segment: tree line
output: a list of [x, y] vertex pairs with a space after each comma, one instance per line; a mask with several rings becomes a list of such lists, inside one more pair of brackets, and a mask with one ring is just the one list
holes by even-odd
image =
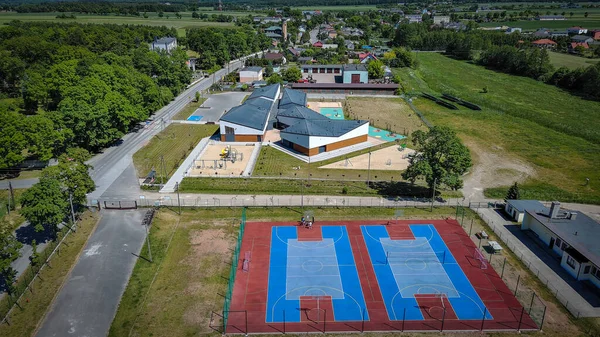
[[184, 51], [177, 49], [170, 53], [149, 51], [149, 42], [157, 37], [176, 36], [176, 30], [163, 27], [112, 25], [98, 25], [13, 22], [0, 28], [0, 130], [0, 169], [13, 168], [29, 157], [45, 160], [58, 156], [72, 147], [80, 147], [92, 151], [97, 151], [112, 144], [155, 111], [162, 107], [187, 86], [191, 78], [191, 72], [186, 65], [187, 57]]
[[[396, 35], [392, 43], [397, 46], [402, 46], [415, 50], [444, 50], [446, 54], [454, 58], [473, 61], [481, 65], [511, 74], [530, 77], [574, 92], [595, 100], [600, 100], [600, 92], [596, 91], [600, 84], [600, 65], [596, 65], [573, 70], [564, 67], [557, 69], [551, 64], [548, 52], [531, 45], [532, 37], [522, 35], [518, 33], [508, 34], [501, 32], [474, 30], [456, 31], [446, 29], [432, 28], [426, 24], [401, 24], [396, 31]], [[566, 44], [565, 39], [559, 39], [559, 44]]]
[[20, 13], [36, 13], [59, 12], [74, 12], [86, 14], [91, 14], [104, 15], [108, 14], [125, 15], [139, 15], [140, 12], [179, 12], [196, 9], [197, 5], [193, 4], [178, 4], [144, 3], [126, 2], [122, 3], [108, 2], [57, 2], [31, 3], [9, 6], [5, 6], [5, 10], [13, 10]]
[[198, 59], [196, 65], [202, 69], [217, 69], [230, 61], [252, 53], [267, 49], [272, 41], [263, 34], [257, 34], [255, 30], [249, 26], [244, 26], [239, 28], [194, 28], [186, 30], [188, 48], [201, 54], [203, 56]]

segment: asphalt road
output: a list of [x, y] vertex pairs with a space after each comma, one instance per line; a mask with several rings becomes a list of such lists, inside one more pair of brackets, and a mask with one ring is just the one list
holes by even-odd
[[130, 211], [114, 210], [103, 210], [101, 219], [96, 230], [92, 235], [74, 268], [71, 272], [49, 311], [36, 335], [41, 337], [62, 336], [72, 336], [103, 337], [107, 335], [121, 298], [129, 279], [145, 239], [146, 230], [141, 224], [146, 210], [134, 210]]
[[[132, 162], [132, 155], [155, 135], [167, 126], [170, 122], [172, 117], [177, 113], [186, 105], [195, 98], [195, 92], [206, 90], [214, 83], [218, 81], [229, 72], [233, 71], [243, 65], [243, 59], [239, 59], [231, 62], [227, 67], [216, 72], [208, 78], [203, 79], [203, 80], [192, 85], [177, 97], [169, 104], [158, 111], [151, 117], [152, 121], [148, 124], [143, 126], [137, 131], [132, 132], [123, 137], [122, 142], [118, 145], [107, 149], [102, 153], [92, 158], [88, 163], [94, 167], [89, 174], [96, 183], [96, 191], [92, 192], [88, 197], [89, 200], [98, 199]], [[139, 186], [137, 181], [131, 181], [123, 188], [129, 188], [135, 186]]]
[[[32, 178], [28, 179], [23, 179], [11, 180], [12, 186], [15, 189], [24, 188], [28, 188], [39, 181], [39, 179], [37, 178]], [[0, 181], [0, 189], [8, 189], [9, 185], [8, 180], [2, 180], [4, 181]]]

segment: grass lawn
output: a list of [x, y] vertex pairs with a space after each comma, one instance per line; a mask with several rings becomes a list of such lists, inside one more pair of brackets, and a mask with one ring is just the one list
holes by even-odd
[[[109, 336], [173, 336], [220, 335], [209, 328], [210, 312], [221, 312], [227, 286], [231, 255], [235, 245], [241, 214], [241, 208], [224, 208], [193, 210], [185, 208], [181, 216], [163, 207], [157, 214], [150, 233], [154, 264], [142, 259], [138, 259], [110, 330]], [[581, 327], [595, 324], [597, 319], [576, 320], [565, 311], [537, 278], [506, 248], [496, 260], [501, 261], [503, 256], [507, 258], [506, 274], [520, 274], [521, 289], [533, 289], [548, 307], [543, 334], [553, 337], [582, 334]], [[314, 210], [315, 215], [320, 221], [372, 219], [391, 220], [394, 216], [394, 208], [319, 208]], [[267, 208], [247, 208], [247, 221], [296, 221], [302, 211], [298, 208]], [[455, 208], [437, 207], [431, 213], [428, 208], [404, 208], [404, 219], [442, 219], [456, 216]], [[468, 230], [472, 223], [473, 232], [484, 229], [495, 239], [493, 232], [471, 211], [467, 210], [464, 225]], [[396, 333], [366, 333], [367, 336], [393, 337]], [[521, 336], [518, 332], [502, 332], [503, 336]], [[498, 268], [497, 262], [493, 267]]]
[[[9, 190], [0, 190], [0, 217], [10, 228], [11, 232], [21, 225], [25, 220], [19, 213], [20, 207], [20, 197], [27, 189], [13, 189], [14, 195], [14, 201], [16, 205], [16, 209], [8, 214], [8, 209], [7, 208], [9, 201]], [[12, 203], [12, 199], [10, 202]]]
[[[15, 307], [9, 318], [10, 325], [4, 323], [0, 325], [0, 336], [7, 337], [12, 336], [16, 337], [31, 336], [36, 328], [43, 318], [53, 299], [58, 292], [69, 273], [72, 267], [75, 263], [89, 236], [92, 232], [98, 220], [97, 214], [87, 212], [82, 215], [77, 232], [70, 234], [65, 240], [60, 250], [60, 255], [54, 256], [50, 259], [49, 267], [44, 268], [37, 279], [34, 281], [31, 292], [27, 292], [19, 303], [19, 307]], [[0, 307], [4, 308], [7, 304], [8, 297], [5, 297], [0, 303]], [[24, 274], [31, 274], [32, 272], [29, 267]]]
[[208, 99], [206, 98], [199, 98], [201, 99], [197, 102], [193, 101], [189, 103], [171, 119], [175, 120], [187, 120], [188, 117], [199, 107]]
[[[456, 60], [434, 53], [419, 53], [420, 66], [417, 70], [405, 69], [397, 70], [408, 90], [416, 92], [422, 91], [439, 94], [447, 92], [482, 106], [482, 111], [476, 112], [463, 107], [458, 110], [451, 111], [423, 98], [415, 98], [414, 103], [434, 125], [448, 125], [454, 128], [472, 149], [476, 147], [496, 153], [501, 158], [517, 158], [533, 166], [536, 174], [522, 186], [522, 190], [537, 191], [530, 196], [544, 200], [554, 200], [549, 196], [570, 196], [559, 200], [600, 203], [600, 182], [596, 171], [600, 164], [600, 131], [596, 126], [600, 124], [600, 103], [581, 99], [557, 88], [532, 79], [495, 72], [473, 64]], [[488, 94], [480, 93], [484, 86], [488, 87]], [[589, 185], [585, 186], [585, 178], [591, 178]]]
[[133, 159], [136, 170], [139, 177], [144, 177], [154, 168], [157, 173], [157, 178], [161, 176], [160, 163], [161, 165], [161, 156], [164, 156], [165, 169], [167, 178], [172, 174], [201, 139], [212, 135], [218, 129], [218, 125], [171, 124], [164, 130], [150, 140], [146, 145], [133, 155]]
[[600, 62], [600, 59], [590, 59], [574, 55], [562, 53], [554, 52], [549, 52], [550, 58], [551, 63], [557, 68], [564, 66], [570, 69], [575, 69], [581, 67], [587, 67], [596, 63]]
[[[56, 16], [61, 13], [27, 13], [5, 12], [0, 12], [0, 24], [8, 23], [13, 20], [28, 21], [47, 21], [59, 23], [72, 22], [99, 24], [130, 24], [173, 27], [179, 29], [205, 27], [234, 27], [233, 23], [211, 22], [202, 21], [191, 17], [191, 12], [181, 12], [182, 19], [177, 19], [173, 12], [168, 19], [166, 18], [167, 12], [163, 18], [158, 17], [158, 13], [147, 13], [149, 18], [128, 16], [106, 15], [90, 15], [75, 13], [76, 19], [57, 19]], [[181, 37], [181, 33], [178, 29], [178, 33]]]
[[345, 116], [351, 119], [367, 120], [372, 121], [370, 125], [379, 128], [384, 129], [407, 136], [417, 130], [425, 130], [426, 127], [419, 118], [406, 103], [402, 98], [383, 98], [349, 97], [344, 108]]

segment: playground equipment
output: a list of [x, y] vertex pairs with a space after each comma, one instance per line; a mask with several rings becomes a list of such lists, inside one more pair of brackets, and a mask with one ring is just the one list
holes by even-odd
[[223, 169], [227, 169], [227, 160], [220, 158], [222, 159], [209, 159], [205, 160], [203, 159], [194, 161], [194, 165], [196, 169], [216, 169], [214, 170]]
[[239, 153], [235, 148], [233, 148], [229, 145], [227, 145], [221, 152], [220, 156], [222, 160], [227, 161], [232, 161], [230, 162], [234, 163], [237, 161], [243, 161], [243, 153]]
[[345, 160], [344, 167], [353, 166], [352, 163], [349, 158], [346, 158]]

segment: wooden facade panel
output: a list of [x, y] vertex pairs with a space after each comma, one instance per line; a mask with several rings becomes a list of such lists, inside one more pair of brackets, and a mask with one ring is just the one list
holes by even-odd
[[360, 136], [341, 141], [333, 143], [326, 145], [326, 152], [327, 152], [339, 149], [345, 147], [360, 143], [365, 142], [368, 140], [368, 135], [362, 135]]

